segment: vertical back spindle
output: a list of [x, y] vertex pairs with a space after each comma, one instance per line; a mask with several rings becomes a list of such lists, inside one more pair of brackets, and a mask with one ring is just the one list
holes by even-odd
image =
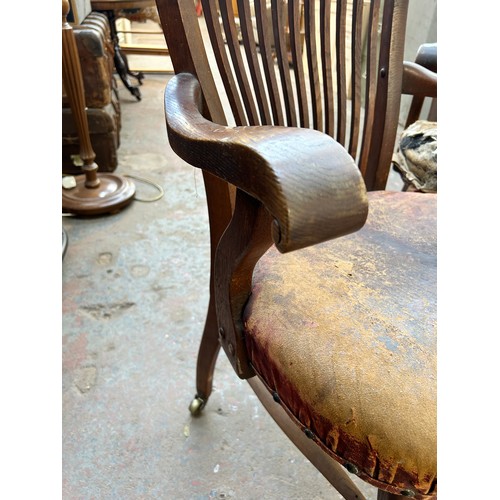
[[345, 144], [346, 125], [346, 98], [347, 98], [346, 83], [346, 0], [337, 0], [336, 17], [336, 52], [337, 56], [336, 61], [337, 91], [337, 127], [336, 140], [343, 145]]
[[257, 55], [257, 49], [253, 32], [253, 28], [251, 19], [250, 6], [248, 0], [238, 0], [238, 11], [240, 20], [240, 24], [243, 42], [254, 90], [262, 124], [267, 125], [272, 124], [271, 116]]
[[304, 70], [302, 61], [303, 53], [302, 47], [301, 22], [301, 4], [300, 0], [289, 0], [288, 5], [289, 30], [290, 36], [290, 46], [293, 66], [295, 74], [296, 91], [299, 110], [299, 115], [300, 127], [309, 128], [309, 105], [308, 107]]
[[323, 131], [323, 120], [321, 95], [319, 80], [317, 56], [316, 39], [315, 6], [315, 0], [305, 0], [305, 30], [306, 48], [309, 77], [309, 81], [312, 105], [313, 127], [319, 131]]
[[249, 123], [252, 125], [259, 125], [258, 114], [250, 87], [242, 57], [235, 23], [234, 21], [235, 17], [232, 5], [232, 0], [219, 0], [219, 7], [224, 28], [224, 32], [226, 36], [226, 40], [240, 92], [244, 105]]
[[201, 0], [207, 29], [213, 49], [214, 54], [217, 64], [236, 125], [240, 126], [248, 124], [241, 100], [238, 94], [232, 91], [236, 88], [236, 83], [234, 79], [229, 60], [227, 56], [223, 39], [218, 20], [217, 6], [215, 0]]
[[361, 76], [362, 40], [363, 0], [353, 0], [352, 32], [351, 54], [352, 65], [351, 80], [351, 110], [350, 129], [349, 146], [348, 150], [351, 156], [356, 159], [360, 129], [361, 99]]
[[284, 98], [285, 110], [288, 126], [297, 126], [297, 121], [290, 72], [289, 69], [288, 56], [285, 37], [285, 24], [283, 4], [283, 0], [271, 0], [272, 10], [272, 17], [274, 32], [274, 40], [279, 71]]
[[275, 70], [272, 52], [272, 38], [270, 34], [270, 26], [268, 20], [266, 4], [266, 0], [255, 0], [255, 9], [256, 21], [260, 52], [268, 91], [274, 123], [276, 125], [282, 126], [285, 124]]
[[372, 0], [370, 6], [369, 20], [370, 32], [368, 35], [367, 50], [366, 75], [365, 102], [364, 111], [365, 109], [362, 142], [362, 149], [358, 165], [363, 176], [366, 174], [368, 160], [371, 147], [371, 140], [373, 127], [375, 116], [375, 101], [377, 77], [377, 62], [376, 53], [378, 45], [378, 28], [380, 5], [380, 0]]
[[321, 49], [323, 84], [323, 91], [325, 122], [325, 132], [333, 137], [334, 135], [334, 94], [332, 68], [331, 37], [331, 0], [320, 0], [320, 21], [321, 45]]

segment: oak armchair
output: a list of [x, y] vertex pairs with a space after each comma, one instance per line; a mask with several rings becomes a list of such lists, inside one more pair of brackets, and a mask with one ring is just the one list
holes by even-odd
[[200, 413], [210, 397], [216, 359], [221, 345], [238, 376], [247, 380], [261, 401], [287, 435], [345, 498], [364, 498], [345, 470], [378, 487], [380, 499], [405, 497], [436, 498], [436, 195], [384, 191], [395, 143], [401, 92], [436, 94], [436, 75], [414, 63], [402, 64], [407, 1], [353, 1], [349, 10], [346, 2], [280, 1], [238, 0], [238, 30], [232, 1], [202, 0], [204, 19], [198, 20], [193, 0], [156, 0], [159, 14], [176, 75], [168, 83], [165, 94], [166, 121], [170, 146], [184, 161], [203, 170], [210, 221], [211, 247], [211, 296], [198, 358], [195, 397], [189, 408], [193, 416]]

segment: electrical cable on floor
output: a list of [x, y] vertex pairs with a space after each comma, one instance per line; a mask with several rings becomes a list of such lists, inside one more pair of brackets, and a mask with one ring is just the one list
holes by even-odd
[[138, 198], [136, 194], [134, 197], [134, 200], [142, 202], [152, 202], [157, 201], [164, 196], [164, 191], [162, 187], [158, 184], [148, 179], [140, 177], [130, 174], [124, 174], [124, 177], [128, 177], [135, 180], [143, 183], [148, 184], [156, 188], [160, 192], [157, 196], [147, 199], [142, 198]]

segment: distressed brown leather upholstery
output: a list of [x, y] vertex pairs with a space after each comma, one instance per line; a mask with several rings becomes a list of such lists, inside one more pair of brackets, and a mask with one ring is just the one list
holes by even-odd
[[[365, 227], [353, 235], [285, 255], [279, 254], [273, 246], [260, 261], [254, 271], [253, 291], [245, 313], [246, 343], [253, 366], [275, 397], [328, 452], [346, 466], [374, 485], [389, 484], [416, 494], [415, 499], [435, 496], [436, 458], [436, 320], [434, 304], [436, 300], [436, 223], [422, 216], [425, 203], [435, 207], [437, 198], [433, 194], [373, 192], [369, 194], [370, 213]], [[412, 290], [421, 290], [417, 296]]]

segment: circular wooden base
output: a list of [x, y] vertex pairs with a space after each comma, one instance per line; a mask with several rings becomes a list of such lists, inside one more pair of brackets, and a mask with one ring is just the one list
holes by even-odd
[[79, 215], [96, 215], [118, 211], [132, 201], [135, 193], [135, 184], [127, 178], [118, 175], [106, 173], [99, 173], [98, 178], [101, 184], [96, 188], [89, 188], [85, 186], [86, 175], [80, 175], [75, 177], [76, 183], [76, 187], [62, 190], [62, 210], [66, 213], [71, 213]]

